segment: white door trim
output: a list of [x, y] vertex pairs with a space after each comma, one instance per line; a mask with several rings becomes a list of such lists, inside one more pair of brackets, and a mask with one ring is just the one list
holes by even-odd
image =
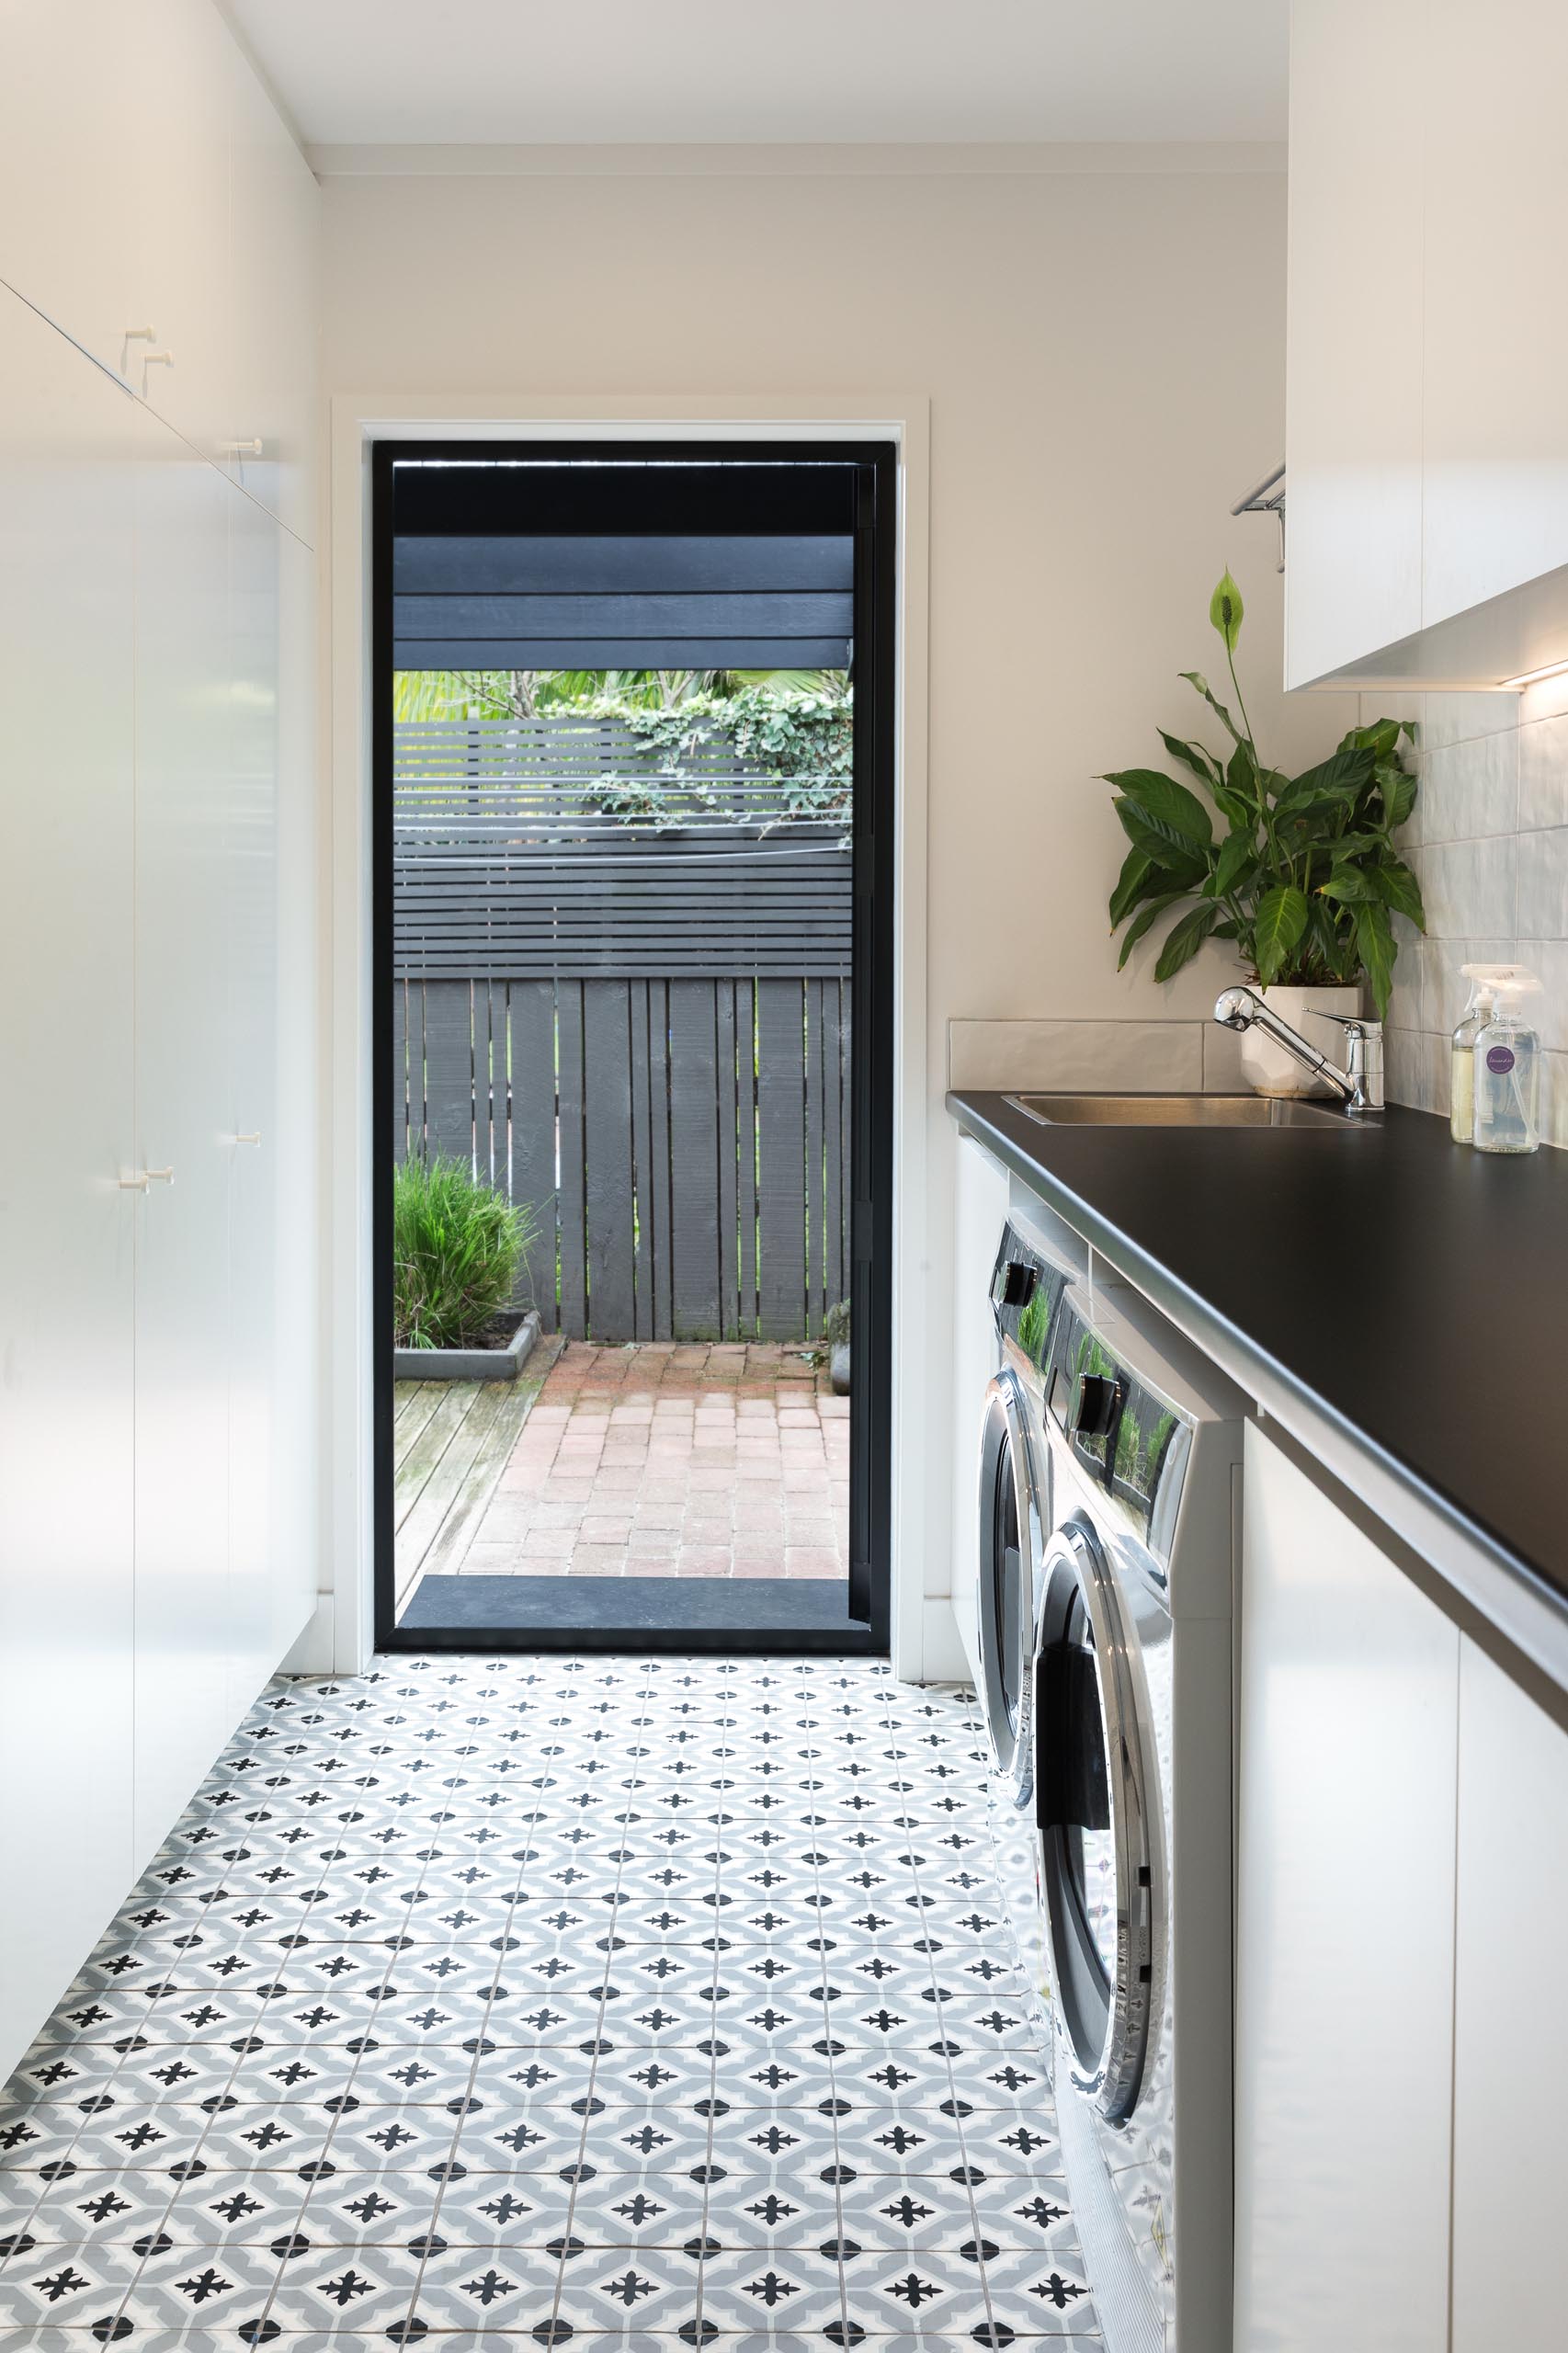
[[824, 439], [892, 438], [900, 450], [896, 764], [892, 1414], [892, 1660], [899, 1677], [919, 1681], [926, 1668], [927, 1584], [946, 1591], [945, 1557], [928, 1563], [923, 1466], [944, 1434], [930, 1427], [928, 1267], [944, 1262], [927, 1234], [926, 1099], [926, 877], [929, 402], [924, 395], [428, 395], [343, 394], [333, 398], [330, 459], [330, 591], [324, 602], [330, 772], [331, 875], [323, 963], [328, 978], [324, 1050], [327, 1256], [325, 1560], [335, 1577], [331, 1609], [317, 1614], [331, 1652], [290, 1662], [315, 1671], [356, 1672], [367, 1664], [373, 1643], [373, 1518], [371, 1504], [370, 992], [369, 449], [374, 439], [635, 438]]

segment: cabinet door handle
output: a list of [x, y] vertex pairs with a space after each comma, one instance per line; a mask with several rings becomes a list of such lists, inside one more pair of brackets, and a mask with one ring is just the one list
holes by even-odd
[[147, 1190], [148, 1183], [147, 1171], [122, 1173], [118, 1179], [120, 1189]]
[[219, 445], [221, 454], [229, 457], [263, 456], [264, 445], [260, 438], [247, 439], [225, 441]]
[[173, 1185], [175, 1171], [171, 1165], [164, 1168], [148, 1168], [145, 1172], [145, 1179], [156, 1180]]
[[236, 1143], [260, 1146], [262, 1140], [261, 1131], [239, 1131], [235, 1138]]

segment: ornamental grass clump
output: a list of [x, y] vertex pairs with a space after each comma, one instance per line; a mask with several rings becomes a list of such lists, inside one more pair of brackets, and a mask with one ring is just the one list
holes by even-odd
[[1126, 923], [1119, 964], [1161, 917], [1181, 908], [1164, 939], [1153, 974], [1159, 982], [1174, 977], [1210, 938], [1234, 941], [1248, 977], [1266, 985], [1335, 986], [1367, 979], [1380, 1018], [1386, 1018], [1397, 946], [1392, 918], [1400, 915], [1422, 932], [1425, 921], [1419, 884], [1392, 841], [1414, 807], [1418, 787], [1400, 758], [1405, 726], [1387, 718], [1350, 731], [1328, 757], [1293, 779], [1262, 763], [1255, 743], [1233, 660], [1244, 614], [1241, 594], [1227, 571], [1212, 596], [1210, 619], [1223, 642], [1239, 719], [1217, 699], [1200, 673], [1181, 673], [1221, 723], [1233, 747], [1222, 756], [1159, 730], [1167, 753], [1196, 779], [1224, 822], [1218, 837], [1207, 805], [1185, 780], [1142, 767], [1108, 775], [1118, 816], [1131, 846], [1108, 904], [1113, 932]]
[[490, 1327], [512, 1307], [518, 1272], [538, 1233], [529, 1209], [511, 1203], [475, 1178], [464, 1163], [439, 1156], [427, 1161], [413, 1157], [395, 1169], [393, 1190], [394, 1337], [397, 1347], [422, 1350], [481, 1346], [492, 1336]]

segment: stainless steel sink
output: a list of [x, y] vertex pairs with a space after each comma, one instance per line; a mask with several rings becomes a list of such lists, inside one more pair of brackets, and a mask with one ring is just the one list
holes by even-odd
[[1008, 1104], [1042, 1124], [1098, 1124], [1261, 1129], [1335, 1127], [1351, 1130], [1360, 1124], [1330, 1103], [1252, 1095], [1189, 1094], [1081, 1094], [1030, 1093], [1006, 1096]]

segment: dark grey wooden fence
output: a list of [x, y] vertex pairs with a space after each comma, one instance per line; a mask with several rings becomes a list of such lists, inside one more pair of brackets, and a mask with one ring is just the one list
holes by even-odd
[[[593, 773], [562, 778], [538, 729], [518, 749], [454, 728], [444, 745], [431, 727], [400, 732], [394, 836], [396, 1152], [456, 1154], [532, 1212], [540, 1229], [524, 1289], [550, 1327], [597, 1340], [812, 1338], [848, 1288], [850, 861], [837, 830], [778, 824], [770, 790], [728, 767], [673, 827], [631, 826], [601, 808], [605, 729]], [[630, 768], [625, 743], [611, 743], [615, 775]], [[449, 762], [476, 761], [460, 784]]]

